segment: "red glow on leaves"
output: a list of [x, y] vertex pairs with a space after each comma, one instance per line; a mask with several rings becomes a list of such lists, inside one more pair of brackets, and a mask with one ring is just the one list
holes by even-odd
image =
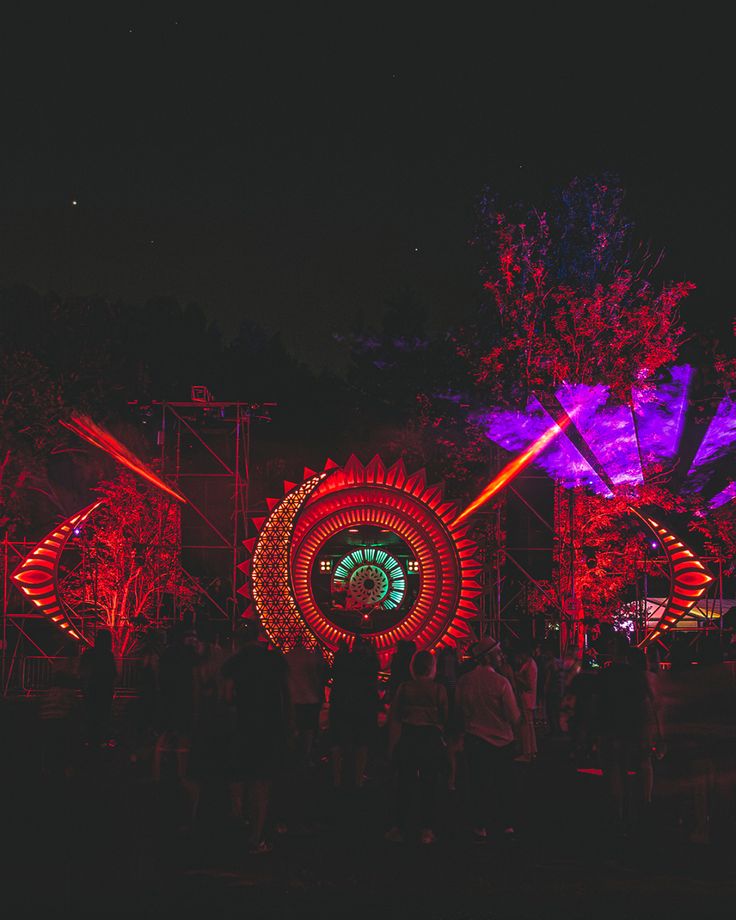
[[630, 227], [621, 213], [622, 191], [601, 182], [590, 185], [574, 180], [564, 192], [551, 218], [534, 210], [518, 221], [497, 210], [492, 202], [485, 203], [479, 240], [491, 256], [481, 275], [497, 321], [480, 354], [469, 339], [468, 351], [474, 358], [476, 378], [493, 402], [502, 402], [536, 389], [553, 390], [563, 382], [608, 385], [615, 396], [627, 401], [638, 371], [645, 366], [651, 374], [676, 359], [683, 332], [678, 313], [680, 303], [695, 286], [688, 282], [669, 283], [656, 290], [652, 278], [658, 261], [646, 255], [631, 256], [628, 235]]
[[129, 654], [135, 643], [140, 629], [150, 622], [163, 595], [170, 595], [181, 612], [193, 601], [196, 591], [185, 579], [180, 564], [180, 508], [159, 491], [148, 488], [128, 472], [122, 471], [115, 481], [102, 484], [98, 489], [105, 497], [104, 505], [82, 532], [79, 541], [83, 562], [68, 573], [59, 587], [59, 592], [70, 609], [94, 609], [98, 623], [111, 630], [113, 637], [113, 648], [116, 655]]

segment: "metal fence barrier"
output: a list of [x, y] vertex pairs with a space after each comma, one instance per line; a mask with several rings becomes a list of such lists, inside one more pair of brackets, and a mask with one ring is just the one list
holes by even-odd
[[[21, 687], [23, 692], [28, 693], [40, 692], [47, 689], [51, 684], [52, 676], [56, 667], [68, 663], [69, 659], [58, 657], [28, 656], [23, 659]], [[137, 680], [141, 659], [136, 657], [127, 657], [115, 660], [119, 675], [115, 687], [116, 693], [127, 693], [134, 692], [138, 686]]]

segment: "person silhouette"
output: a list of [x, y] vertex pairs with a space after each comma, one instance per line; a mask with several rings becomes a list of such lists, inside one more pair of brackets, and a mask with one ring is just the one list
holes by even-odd
[[244, 621], [236, 638], [238, 651], [223, 664], [221, 673], [224, 680], [224, 699], [227, 704], [234, 706], [237, 718], [230, 767], [231, 793], [234, 817], [241, 817], [243, 794], [247, 790], [250, 822], [249, 853], [256, 854], [271, 852], [271, 845], [265, 834], [273, 782], [283, 766], [292, 724], [292, 715], [288, 684], [288, 669], [283, 655], [260, 641], [260, 626], [256, 620]]
[[102, 628], [97, 631], [93, 647], [85, 650], [80, 659], [79, 667], [85, 711], [85, 740], [90, 746], [100, 747], [110, 742], [112, 705], [115, 685], [118, 674], [112, 650], [112, 634], [109, 629]]
[[347, 758], [352, 758], [352, 785], [356, 788], [362, 788], [370, 745], [376, 733], [379, 701], [378, 694], [378, 681], [379, 659], [372, 644], [365, 637], [355, 636], [350, 653], [339, 649], [333, 660], [329, 715], [333, 770], [333, 781], [336, 788], [342, 786], [344, 779], [344, 764]]
[[513, 834], [513, 773], [514, 731], [521, 718], [514, 691], [508, 679], [499, 672], [502, 659], [500, 642], [489, 636], [476, 642], [468, 651], [477, 665], [458, 679], [456, 690], [456, 704], [464, 730], [464, 749], [468, 772], [470, 799], [472, 807], [473, 832], [477, 842], [485, 842], [491, 823], [499, 823], [507, 837]]
[[431, 651], [417, 651], [412, 658], [410, 678], [400, 685], [392, 701], [389, 717], [391, 727], [389, 753], [396, 762], [398, 778], [395, 810], [396, 822], [385, 837], [392, 842], [402, 842], [412, 823], [412, 803], [417, 791], [419, 794], [419, 839], [422, 844], [435, 843], [434, 830], [437, 780], [445, 762], [445, 749], [442, 736], [448, 717], [448, 699], [445, 687], [436, 681], [436, 660]]

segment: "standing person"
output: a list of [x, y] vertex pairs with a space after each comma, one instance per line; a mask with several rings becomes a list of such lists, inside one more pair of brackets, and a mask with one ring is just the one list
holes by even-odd
[[110, 742], [112, 706], [115, 684], [118, 674], [112, 650], [112, 634], [109, 629], [104, 628], [97, 630], [94, 646], [85, 650], [80, 659], [79, 669], [85, 708], [86, 721], [85, 738], [88, 744], [95, 747], [101, 747]]
[[329, 718], [333, 765], [333, 779], [336, 789], [344, 784], [344, 766], [347, 758], [352, 757], [352, 785], [356, 788], [362, 788], [368, 755], [369, 746], [376, 733], [378, 709], [378, 657], [372, 645], [363, 637], [356, 635], [350, 653], [338, 650], [333, 663]]
[[160, 783], [164, 758], [173, 757], [176, 782], [180, 784], [186, 798], [186, 817], [181, 821], [180, 830], [188, 828], [195, 815], [197, 800], [197, 788], [189, 774], [189, 762], [194, 724], [195, 696], [194, 670], [198, 662], [197, 650], [191, 639], [188, 627], [181, 621], [170, 628], [167, 644], [161, 654], [159, 662], [159, 698], [158, 733], [153, 756], [153, 780]]
[[648, 656], [641, 648], [632, 647], [628, 649], [627, 661], [633, 669], [644, 673], [647, 689], [644, 705], [644, 740], [639, 772], [637, 776], [639, 788], [639, 802], [646, 809], [651, 805], [654, 785], [654, 761], [655, 752], [661, 752], [663, 739], [661, 706], [659, 698], [657, 676], [655, 671], [650, 670]]
[[301, 762], [307, 766], [313, 766], [312, 749], [319, 730], [319, 718], [328, 676], [328, 669], [324, 658], [316, 648], [309, 649], [305, 646], [303, 637], [299, 636], [291, 650], [285, 654], [285, 658], [288, 668], [288, 685], [293, 708], [297, 747]]
[[462, 749], [462, 732], [455, 708], [455, 698], [457, 682], [460, 668], [457, 648], [453, 646], [445, 646], [437, 654], [436, 661], [437, 671], [435, 680], [445, 688], [448, 699], [448, 716], [444, 734], [448, 766], [447, 787], [450, 792], [454, 792], [456, 788], [457, 766], [458, 756]]
[[702, 845], [723, 841], [730, 845], [736, 820], [733, 778], [736, 774], [736, 685], [732, 668], [723, 662], [720, 642], [706, 640], [697, 666], [692, 662], [692, 651], [685, 637], [678, 651], [674, 645], [670, 650], [671, 668], [661, 673], [659, 688], [667, 733], [667, 757], [670, 762], [669, 775], [675, 781], [676, 795], [674, 806], [678, 811], [681, 831], [690, 843]]
[[341, 638], [334, 656], [330, 673], [329, 688], [328, 728], [331, 753], [332, 779], [334, 788], [340, 788], [342, 784], [342, 778], [344, 747], [343, 738], [347, 731], [347, 709], [344, 701], [347, 696], [350, 647], [346, 639]]
[[[651, 713], [654, 707], [650, 686], [643, 665], [633, 666], [629, 641], [625, 634], [619, 632], [613, 638], [611, 663], [598, 674], [598, 684], [594, 702], [600, 745], [600, 762], [607, 785], [615, 819], [619, 829], [624, 830], [635, 822], [641, 808], [646, 802], [651, 783]], [[635, 773], [636, 784], [629, 783], [629, 773]]]
[[139, 649], [140, 661], [135, 673], [136, 679], [136, 695], [131, 704], [133, 727], [133, 737], [131, 761], [136, 762], [144, 758], [150, 759], [155, 743], [157, 725], [156, 723], [159, 688], [159, 668], [160, 658], [163, 647], [163, 634], [159, 629], [151, 628], [145, 633]]
[[510, 836], [515, 832], [512, 823], [512, 775], [514, 744], [514, 729], [520, 719], [520, 713], [512, 687], [508, 680], [498, 673], [495, 666], [500, 663], [500, 643], [492, 637], [487, 637], [472, 645], [469, 651], [476, 664], [472, 670], [460, 677], [457, 684], [456, 703], [465, 732], [464, 747], [468, 770], [473, 816], [473, 831], [477, 842], [485, 842], [491, 822], [500, 822], [505, 834]]
[[189, 764], [187, 775], [192, 794], [192, 822], [198, 819], [201, 796], [204, 791], [224, 782], [229, 735], [225, 709], [223, 702], [223, 689], [222, 666], [226, 657], [216, 634], [213, 642], [211, 624], [201, 618], [198, 630], [198, 655], [193, 674], [194, 680], [194, 713]]
[[539, 677], [540, 689], [539, 698], [543, 709], [547, 730], [551, 736], [558, 736], [561, 732], [560, 717], [564, 683], [564, 674], [561, 660], [557, 657], [554, 639], [547, 639], [543, 645], [539, 663]]
[[416, 643], [411, 640], [399, 639], [390, 661], [388, 686], [385, 696], [385, 702], [390, 703], [399, 687], [404, 681], [411, 679], [411, 662], [416, 650]]
[[414, 794], [419, 791], [420, 844], [432, 844], [436, 839], [434, 834], [437, 781], [445, 762], [445, 751], [442, 735], [448, 719], [448, 696], [443, 685], [435, 681], [436, 663], [434, 655], [428, 651], [419, 651], [413, 656], [411, 664], [411, 678], [400, 685], [392, 702], [389, 715], [390, 731], [389, 756], [395, 751], [398, 774], [396, 809], [396, 824], [385, 837], [394, 842], [402, 842], [410, 828]]
[[244, 621], [236, 639], [238, 651], [223, 664], [224, 700], [235, 707], [237, 718], [231, 766], [231, 792], [236, 816], [242, 816], [243, 793], [247, 790], [250, 824], [249, 852], [255, 854], [270, 852], [272, 848], [264, 835], [273, 781], [284, 763], [291, 726], [291, 717], [286, 662], [280, 651], [270, 649], [260, 641], [260, 626], [256, 620]]
[[[506, 678], [510, 684], [518, 701], [519, 694], [516, 679], [516, 673], [513, 666], [513, 662], [500, 646], [499, 647], [494, 657], [494, 666], [497, 673]], [[471, 668], [475, 666], [475, 663], [471, 656], [470, 662]]]
[[517, 652], [516, 688], [521, 712], [520, 736], [521, 748], [521, 753], [517, 760], [528, 763], [533, 761], [537, 754], [537, 748], [535, 726], [534, 722], [537, 702], [537, 682], [538, 672], [537, 665], [532, 655], [531, 645], [525, 643], [520, 646]]

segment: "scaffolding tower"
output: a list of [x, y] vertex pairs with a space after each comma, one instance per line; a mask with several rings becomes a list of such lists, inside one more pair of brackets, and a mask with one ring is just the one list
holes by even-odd
[[[270, 420], [267, 409], [276, 404], [215, 401], [204, 387], [192, 387], [192, 400], [181, 402], [153, 402], [160, 411], [160, 423], [157, 433], [161, 475], [173, 483], [188, 502], [182, 508], [182, 569], [205, 597], [218, 618], [228, 621], [231, 629], [235, 629], [238, 618], [238, 565], [242, 560], [242, 542], [248, 538], [251, 508], [250, 470], [251, 430], [253, 419]], [[176, 617], [177, 610], [166, 612]]]

